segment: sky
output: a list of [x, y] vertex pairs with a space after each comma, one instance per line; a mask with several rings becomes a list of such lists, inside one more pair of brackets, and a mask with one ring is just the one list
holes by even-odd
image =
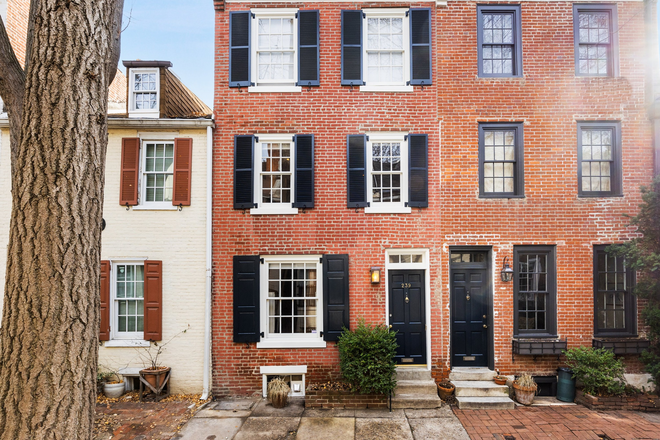
[[213, 108], [214, 38], [214, 9], [212, 0], [125, 0], [123, 20], [122, 44], [119, 68], [126, 73], [122, 60], [158, 60], [171, 61], [173, 66], [170, 70], [208, 106]]

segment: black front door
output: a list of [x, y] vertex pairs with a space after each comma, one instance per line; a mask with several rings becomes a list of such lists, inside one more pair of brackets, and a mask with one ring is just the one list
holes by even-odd
[[451, 273], [452, 323], [451, 339], [452, 353], [452, 366], [472, 366], [479, 367], [488, 366], [489, 362], [488, 355], [488, 298], [489, 292], [486, 269], [464, 268], [452, 267]]
[[399, 345], [396, 356], [397, 362], [403, 364], [426, 364], [425, 297], [424, 284], [424, 270], [395, 270], [389, 272], [389, 306], [391, 330], [397, 332], [396, 337]]

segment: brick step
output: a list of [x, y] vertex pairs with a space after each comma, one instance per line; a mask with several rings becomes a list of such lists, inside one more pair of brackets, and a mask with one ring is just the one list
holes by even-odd
[[430, 409], [442, 407], [442, 400], [437, 395], [435, 396], [414, 394], [397, 394], [392, 397], [392, 409]]
[[456, 397], [458, 409], [514, 409], [515, 404], [509, 397], [477, 397], [471, 396], [465, 397]]
[[492, 380], [496, 374], [494, 371], [484, 367], [454, 367], [450, 373], [449, 378], [452, 382], [457, 381], [485, 381]]
[[397, 386], [395, 390], [395, 395], [402, 394], [411, 394], [430, 395], [437, 396], [437, 386], [434, 380], [397, 380]]
[[431, 372], [425, 368], [397, 368], [396, 373], [397, 381], [408, 380], [432, 380]]
[[486, 397], [491, 396], [495, 397], [504, 395], [508, 397], [509, 393], [509, 387], [506, 385], [497, 385], [491, 380], [489, 381], [452, 381], [452, 382], [456, 388], [455, 395], [458, 396]]

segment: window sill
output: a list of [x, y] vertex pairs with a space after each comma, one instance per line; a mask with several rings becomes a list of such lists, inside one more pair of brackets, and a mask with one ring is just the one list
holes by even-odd
[[279, 214], [284, 215], [289, 215], [298, 214], [298, 208], [285, 207], [279, 208], [273, 208], [267, 207], [269, 208], [254, 208], [250, 209], [250, 215], [277, 215]]
[[115, 339], [103, 342], [104, 347], [148, 347], [151, 345], [150, 341], [144, 340], [139, 340], [127, 339], [123, 340], [119, 339]]
[[360, 91], [363, 92], [404, 92], [409, 93], [414, 91], [414, 86], [397, 86], [393, 85], [387, 86], [384, 85], [380, 86], [374, 86], [364, 85], [360, 87]]
[[251, 86], [247, 88], [249, 93], [292, 93], [290, 92], [298, 93], [302, 91], [302, 87], [298, 86]]
[[401, 205], [402, 206], [370, 206], [364, 208], [364, 212], [368, 214], [408, 214], [412, 212], [412, 208]]
[[289, 339], [265, 339], [257, 343], [257, 348], [260, 349], [285, 348], [326, 348], [326, 342], [320, 338], [308, 339], [303, 338]]
[[610, 194], [591, 194], [579, 193], [577, 198], [610, 198], [623, 197], [623, 194], [618, 194], [614, 193]]
[[160, 115], [158, 111], [154, 112], [141, 112], [133, 110], [128, 112], [128, 117], [131, 118], [143, 118], [158, 119]]
[[178, 206], [168, 205], [163, 206], [153, 205], [154, 206], [146, 205], [136, 205], [131, 207], [132, 210], [143, 211], [174, 211], [178, 210]]

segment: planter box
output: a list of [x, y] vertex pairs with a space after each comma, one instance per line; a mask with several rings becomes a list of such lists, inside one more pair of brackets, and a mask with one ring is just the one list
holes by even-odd
[[650, 346], [650, 342], [646, 339], [636, 338], [612, 338], [608, 339], [604, 338], [592, 339], [592, 346], [595, 348], [602, 348], [610, 350], [616, 355], [633, 354], [640, 354]]
[[380, 394], [355, 394], [348, 391], [307, 390], [305, 391], [305, 407], [310, 408], [344, 408], [348, 409], [381, 408], [388, 408], [388, 396]]
[[587, 394], [581, 390], [577, 390], [576, 395], [575, 402], [580, 404], [592, 410], [622, 410], [652, 412], [660, 412], [660, 399], [657, 395], [649, 394], [640, 394], [632, 396], [618, 396], [598, 397]]
[[535, 357], [543, 355], [553, 355], [559, 357], [567, 347], [567, 340], [551, 339], [537, 339], [531, 338], [527, 339], [521, 338], [512, 339], [512, 358], [515, 363], [514, 355], [531, 355]]

